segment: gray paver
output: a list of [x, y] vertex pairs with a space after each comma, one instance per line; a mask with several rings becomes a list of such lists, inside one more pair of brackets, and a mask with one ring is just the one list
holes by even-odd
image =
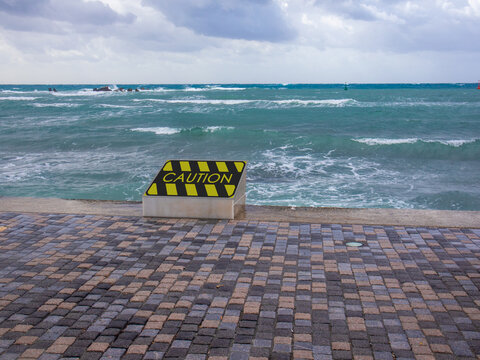
[[[283, 359], [307, 357], [316, 359], [349, 358], [353, 356], [372, 356], [379, 359], [408, 358], [430, 355], [439, 358], [459, 357], [472, 360], [479, 351], [480, 329], [480, 229], [474, 229], [303, 223], [245, 220], [146, 219], [133, 216], [114, 216], [10, 213], [2, 212], [0, 216], [0, 353], [1, 359], [35, 357], [46, 360], [71, 357], [89, 359], [158, 359], [172, 357], [200, 359], [216, 355], [240, 360], [252, 356]], [[363, 242], [363, 248], [348, 248], [345, 243], [354, 239]]]

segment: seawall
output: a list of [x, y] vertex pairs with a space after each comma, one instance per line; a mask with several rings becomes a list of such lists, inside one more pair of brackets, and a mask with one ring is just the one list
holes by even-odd
[[[480, 227], [480, 211], [423, 210], [415, 209], [390, 209], [368, 208], [318, 208], [247, 205], [245, 211], [239, 219], [267, 221], [345, 224], [382, 225], [429, 227], [452, 227], [456, 228], [471, 227]], [[142, 206], [141, 202], [93, 200], [73, 200], [53, 198], [7, 197], [0, 197], [0, 212], [51, 213], [132, 216], [142, 216]]]

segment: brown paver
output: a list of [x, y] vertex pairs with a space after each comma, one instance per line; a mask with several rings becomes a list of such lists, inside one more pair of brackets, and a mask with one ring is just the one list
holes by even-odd
[[[0, 219], [0, 358], [100, 358], [151, 359], [172, 358], [265, 359], [269, 358], [340, 359], [442, 358], [475, 359], [480, 353], [480, 229], [326, 224], [245, 220], [145, 219], [141, 217], [62, 214], [34, 214], [2, 212]], [[358, 248], [345, 246], [350, 241], [362, 242], [363, 246]]]

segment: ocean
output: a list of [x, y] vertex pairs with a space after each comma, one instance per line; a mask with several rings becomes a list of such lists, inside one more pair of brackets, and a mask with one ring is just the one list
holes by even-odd
[[[247, 203], [260, 205], [480, 210], [480, 93], [475, 84], [350, 84], [346, 91], [343, 84], [314, 85], [306, 84], [136, 85], [109, 85], [113, 88], [144, 88], [137, 92], [93, 92], [93, 88], [104, 85], [0, 85], [0, 196], [54, 197], [76, 199], [139, 200], [166, 159], [247, 160]], [[57, 92], [49, 92], [48, 87], [56, 88]]]

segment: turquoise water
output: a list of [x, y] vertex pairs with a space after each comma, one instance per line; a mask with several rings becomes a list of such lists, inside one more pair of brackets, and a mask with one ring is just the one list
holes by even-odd
[[125, 200], [138, 200], [166, 159], [218, 159], [247, 160], [247, 202], [251, 204], [301, 206], [378, 207], [480, 210], [480, 91], [472, 84], [369, 85], [351, 84], [345, 92], [343, 84], [321, 85], [119, 85], [128, 88], [146, 88], [139, 92], [92, 92], [94, 85], [55, 85], [57, 92], [49, 92], [45, 85], [0, 85], [0, 195]]

